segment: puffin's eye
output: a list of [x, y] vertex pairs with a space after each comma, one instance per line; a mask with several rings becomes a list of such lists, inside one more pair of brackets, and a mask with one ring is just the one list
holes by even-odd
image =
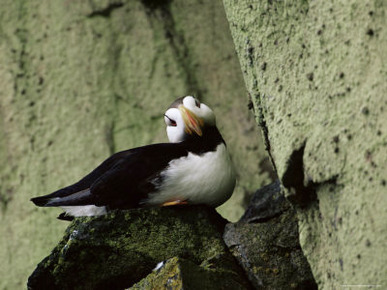
[[199, 109], [200, 107], [200, 103], [196, 98], [195, 100], [195, 104]]
[[166, 125], [171, 126], [177, 126], [177, 125], [176, 121], [172, 119], [166, 115], [164, 115], [168, 120], [168, 124]]

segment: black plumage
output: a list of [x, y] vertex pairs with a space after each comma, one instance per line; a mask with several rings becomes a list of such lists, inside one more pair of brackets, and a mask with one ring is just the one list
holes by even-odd
[[[37, 197], [30, 199], [38, 206], [74, 206], [87, 205], [106, 206], [107, 209], [124, 209], [133, 208], [141, 206], [141, 201], [147, 198], [148, 194], [155, 191], [158, 183], [162, 183], [162, 178], [161, 173], [168, 165], [170, 161], [176, 159], [186, 156], [191, 152], [199, 155], [203, 153], [215, 150], [217, 146], [224, 141], [218, 130], [215, 126], [205, 127], [202, 136], [192, 135], [182, 142], [178, 143], [166, 143], [154, 144], [136, 148], [116, 153], [107, 159], [89, 174], [76, 183], [45, 196]], [[58, 217], [65, 220], [69, 218], [63, 214]]]

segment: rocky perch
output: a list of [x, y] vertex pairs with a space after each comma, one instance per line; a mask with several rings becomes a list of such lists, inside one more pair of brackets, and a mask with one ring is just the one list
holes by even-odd
[[308, 264], [302, 254], [298, 241], [298, 229], [294, 213], [280, 193], [278, 183], [257, 192], [244, 216], [238, 223], [228, 224], [214, 209], [202, 206], [141, 209], [112, 212], [104, 216], [76, 218], [67, 229], [65, 235], [49, 256], [39, 264], [28, 280], [28, 289], [126, 289], [130, 287], [134, 289], [246, 289], [256, 288], [275, 289], [303, 288], [310, 289], [316, 287]]
[[[28, 289], [123, 289], [131, 286], [150, 274], [149, 280], [140, 282], [136, 287], [146, 289], [152, 284], [153, 277], [157, 275], [158, 287], [178, 285], [184, 285], [187, 289], [199, 287], [206, 289], [249, 289], [249, 284], [242, 270], [228, 250], [222, 239], [222, 234], [226, 221], [213, 209], [205, 207], [185, 207], [183, 208], [164, 208], [142, 209], [112, 212], [104, 216], [76, 218], [67, 229], [65, 235], [49, 256], [40, 263], [28, 280]], [[153, 271], [160, 261], [165, 263], [160, 269]]]

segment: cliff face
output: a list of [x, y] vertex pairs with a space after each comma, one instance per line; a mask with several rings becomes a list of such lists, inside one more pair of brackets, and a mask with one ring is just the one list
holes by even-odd
[[38, 262], [53, 248], [67, 225], [56, 220], [59, 211], [54, 209], [38, 209], [28, 201], [31, 197], [48, 193], [78, 180], [114, 152], [155, 142], [166, 142], [166, 138], [162, 114], [174, 98], [193, 93], [214, 109], [220, 129], [226, 139], [239, 175], [239, 185], [232, 200], [220, 210], [224, 215], [234, 220], [242, 214], [245, 193], [253, 192], [268, 181], [268, 163], [264, 158], [264, 148], [258, 137], [256, 124], [247, 111], [246, 93], [222, 4], [221, 2], [181, 1], [16, 1], [4, 0], [0, 8], [0, 161], [0, 259], [5, 262], [0, 267], [0, 288], [16, 289], [24, 287], [27, 277]]
[[[348, 1], [342, 6], [332, 1], [271, 1], [223, 0], [227, 19], [220, 1], [107, 1], [16, 1], [4, 0], [0, 9], [0, 202], [0, 258], [5, 262], [0, 265], [0, 288], [22, 288], [31, 270], [55, 245], [67, 225], [56, 220], [57, 210], [36, 208], [28, 201], [30, 197], [47, 193], [77, 180], [113, 152], [150, 143], [166, 141], [162, 114], [171, 101], [182, 95], [195, 94], [214, 109], [220, 129], [227, 141], [239, 174], [239, 185], [232, 200], [220, 210], [229, 219], [235, 220], [242, 214], [245, 195], [268, 182], [270, 166], [264, 157], [262, 144], [257, 138], [256, 125], [247, 112], [244, 85], [247, 89], [271, 159], [287, 196], [296, 208], [301, 245], [319, 287], [328, 289], [342, 285], [387, 285], [387, 273], [384, 258], [387, 229], [386, 204], [387, 160], [386, 113], [387, 69], [384, 59], [387, 54], [386, 25], [386, 5], [382, 0]], [[183, 259], [174, 258], [165, 265], [180, 269], [179, 275], [191, 267], [202, 271]], [[236, 61], [228, 26], [231, 30], [240, 65]]]
[[243, 1], [223, 0], [246, 85], [255, 110], [256, 120], [260, 124], [269, 153], [287, 196], [296, 206], [299, 224], [301, 246], [309, 262], [319, 287], [329, 289], [343, 285], [387, 285], [387, 268], [383, 257], [387, 232], [386, 193], [387, 154], [386, 113], [387, 69], [385, 59], [387, 52], [386, 19], [386, 3], [382, 1], [348, 1], [343, 5], [329, 1]]

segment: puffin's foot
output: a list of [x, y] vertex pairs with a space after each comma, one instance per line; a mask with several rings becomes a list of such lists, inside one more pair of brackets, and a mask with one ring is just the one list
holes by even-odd
[[161, 206], [163, 207], [168, 206], [183, 205], [185, 205], [189, 203], [185, 200], [172, 200], [170, 201], [164, 202]]

